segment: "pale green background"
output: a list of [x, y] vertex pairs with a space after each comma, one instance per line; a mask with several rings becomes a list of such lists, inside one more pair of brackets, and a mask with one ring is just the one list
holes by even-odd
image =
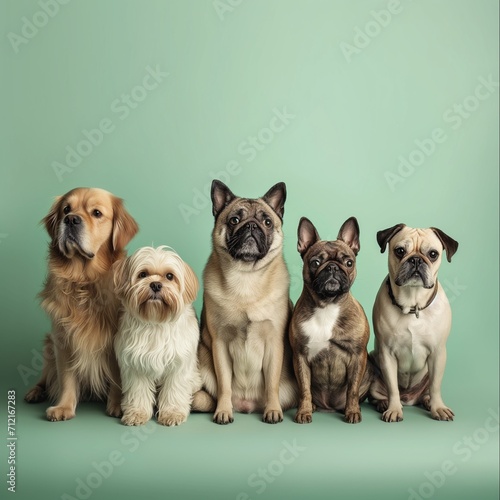
[[[59, 499], [65, 493], [75, 496], [76, 478], [84, 478], [116, 449], [125, 459], [89, 498], [174, 498], [233, 499], [243, 492], [251, 498], [364, 498], [404, 499], [446, 461], [455, 463], [454, 473], [433, 494], [436, 499], [498, 498], [498, 433], [478, 431], [498, 404], [498, 87], [454, 130], [446, 111], [473, 94], [480, 76], [498, 82], [498, 1], [401, 0], [400, 11], [350, 62], [342, 55], [341, 43], [353, 43], [355, 31], [374, 19], [371, 11], [386, 9], [389, 1], [231, 1], [236, 5], [219, 17], [211, 0], [188, 1], [72, 0], [15, 53], [9, 39], [42, 9], [35, 0], [1, 0], [1, 77], [0, 296], [2, 327], [1, 399], [5, 402], [7, 388], [18, 391], [18, 499]], [[370, 316], [373, 300], [386, 271], [386, 255], [381, 255], [375, 240], [376, 231], [400, 222], [415, 226], [438, 226], [461, 243], [453, 263], [443, 262], [440, 277], [452, 302], [454, 318], [443, 390], [445, 402], [457, 412], [454, 423], [434, 422], [421, 409], [407, 409], [403, 423], [386, 425], [369, 405], [363, 405], [363, 422], [355, 427], [342, 423], [338, 415], [316, 414], [311, 426], [294, 425], [292, 410], [278, 427], [262, 424], [256, 415], [237, 415], [233, 426], [217, 427], [207, 415], [194, 415], [179, 429], [166, 429], [150, 423], [153, 433], [137, 448], [119, 421], [104, 417], [102, 404], [82, 404], [75, 421], [53, 424], [43, 420], [44, 405], [28, 407], [21, 399], [35, 375], [24, 382], [18, 369], [28, 366], [50, 324], [35, 299], [44, 279], [47, 236], [37, 222], [47, 213], [53, 197], [77, 186], [101, 186], [122, 197], [142, 228], [128, 249], [153, 244], [171, 244], [200, 276], [210, 250], [211, 210], [206, 199], [197, 199], [199, 213], [184, 221], [179, 206], [193, 204], [194, 195], [229, 165], [236, 166], [226, 181], [237, 195], [260, 196], [275, 182], [286, 181], [288, 192], [285, 219], [285, 255], [292, 277], [292, 300], [300, 294], [300, 259], [296, 251], [296, 226], [301, 215], [310, 217], [324, 238], [333, 238], [346, 217], [357, 215], [361, 229], [361, 250], [354, 293]], [[82, 130], [95, 128], [105, 118], [115, 127], [81, 164], [58, 180], [52, 166], [83, 139]], [[391, 190], [383, 174], [396, 171], [399, 155], [407, 156], [438, 127], [447, 137], [415, 172]], [[111, 105], [143, 81], [148, 66], [170, 73], [123, 121]], [[286, 440], [305, 448], [262, 492], [246, 481], [261, 468], [274, 467]], [[276, 107], [295, 116], [251, 161], [243, 143], [269, 125]], [[463, 438], [475, 434], [480, 444], [466, 456]], [[5, 446], [0, 458], [5, 479], [7, 452]]]

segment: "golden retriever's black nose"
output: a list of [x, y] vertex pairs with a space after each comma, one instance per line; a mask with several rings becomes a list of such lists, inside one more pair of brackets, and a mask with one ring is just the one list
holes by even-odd
[[151, 284], [150, 282], [150, 287], [155, 293], [160, 291], [162, 288], [162, 284], [159, 282], [152, 282]]
[[81, 224], [82, 220], [80, 216], [76, 215], [69, 215], [71, 216], [66, 216], [64, 219], [64, 223], [67, 225], [72, 225], [72, 226], [76, 225]]

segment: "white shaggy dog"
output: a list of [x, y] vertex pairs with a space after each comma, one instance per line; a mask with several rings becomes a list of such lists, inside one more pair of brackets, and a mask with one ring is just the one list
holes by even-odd
[[128, 258], [117, 263], [114, 270], [115, 288], [123, 306], [119, 327], [114, 343], [117, 358], [120, 368], [122, 384], [122, 423], [126, 425], [141, 425], [150, 420], [156, 402], [158, 423], [169, 426], [178, 425], [186, 421], [189, 414], [193, 395], [202, 385], [197, 363], [197, 347], [199, 339], [199, 325], [192, 305], [199, 288], [198, 279], [191, 268], [173, 251], [163, 245], [157, 248], [147, 247], [141, 248]]

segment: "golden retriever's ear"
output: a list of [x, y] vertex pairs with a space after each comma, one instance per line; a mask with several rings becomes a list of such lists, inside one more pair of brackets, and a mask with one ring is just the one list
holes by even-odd
[[196, 298], [197, 294], [199, 290], [199, 283], [198, 279], [196, 275], [192, 269], [188, 264], [184, 263], [184, 288], [183, 299], [186, 304], [191, 304]]
[[118, 297], [122, 297], [127, 286], [129, 269], [129, 264], [128, 266], [129, 258], [124, 258], [115, 262], [112, 267], [114, 290]]
[[138, 226], [136, 222], [124, 207], [122, 199], [115, 197], [113, 201], [113, 206], [114, 216], [113, 221], [112, 240], [113, 250], [123, 250], [133, 237], [134, 237], [138, 230]]
[[62, 196], [57, 196], [49, 212], [45, 217], [40, 223], [44, 224], [47, 231], [52, 240], [56, 238], [57, 234], [57, 230], [59, 219], [60, 206], [62, 201]]

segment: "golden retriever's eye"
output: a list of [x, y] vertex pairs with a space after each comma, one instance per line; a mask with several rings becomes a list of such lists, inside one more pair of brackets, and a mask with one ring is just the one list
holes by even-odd
[[168, 273], [167, 272], [166, 277], [168, 280], [173, 280], [174, 276], [172, 273]]
[[71, 209], [72, 208], [68, 205], [64, 207], [63, 212], [66, 216], [69, 212], [70, 214]]
[[97, 218], [99, 218], [103, 216], [102, 212], [97, 209], [95, 209], [94, 211], [93, 209], [92, 215]]
[[148, 273], [144, 271], [142, 271], [138, 274], [138, 278], [141, 278], [142, 279], [147, 277], [148, 275]]

